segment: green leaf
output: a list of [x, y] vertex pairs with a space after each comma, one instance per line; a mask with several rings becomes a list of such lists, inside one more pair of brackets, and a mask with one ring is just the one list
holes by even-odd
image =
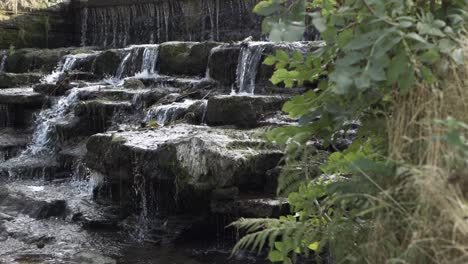
[[293, 53], [293, 56], [292, 57], [295, 62], [302, 63], [304, 60], [304, 58], [301, 52], [295, 50]]
[[277, 0], [273, 1], [270, 0], [266, 1], [262, 1], [255, 6], [253, 11], [257, 14], [263, 16], [267, 16], [271, 15], [276, 12], [280, 11], [281, 5], [279, 4], [286, 2], [286, 0]]
[[268, 56], [264, 61], [263, 64], [271, 66], [275, 64], [277, 60], [275, 56], [270, 56], [272, 55]]
[[408, 70], [404, 72], [400, 75], [399, 82], [400, 93], [403, 94], [403, 95], [408, 93], [412, 87], [414, 83], [415, 79], [414, 72], [411, 68], [408, 68]]
[[276, 52], [276, 56], [277, 60], [282, 61], [289, 61], [290, 58], [287, 52], [283, 50], [277, 50]]
[[284, 259], [283, 255], [280, 251], [274, 250], [273, 250], [269, 252], [268, 256], [268, 260], [272, 262], [282, 262]]
[[438, 51], [434, 49], [431, 49], [418, 56], [418, 59], [422, 62], [430, 64], [434, 64], [435, 63], [440, 59], [440, 55]]
[[319, 247], [319, 243], [318, 241], [313, 243], [309, 245], [308, 246], [308, 247], [310, 250], [317, 251]]
[[422, 66], [421, 71], [422, 76], [424, 80], [430, 84], [434, 83], [436, 80], [436, 79], [432, 72], [428, 67], [424, 66]]

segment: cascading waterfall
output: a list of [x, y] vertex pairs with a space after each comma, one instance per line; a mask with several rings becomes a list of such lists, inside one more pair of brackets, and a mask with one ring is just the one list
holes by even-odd
[[87, 25], [88, 19], [88, 8], [86, 7], [84, 7], [81, 12], [81, 38], [80, 42], [81, 46], [86, 46], [87, 42], [86, 35], [88, 24]]
[[61, 75], [65, 73], [65, 72], [72, 71], [78, 61], [89, 58], [90, 56], [94, 56], [98, 53], [95, 52], [91, 53], [85, 53], [73, 55], [66, 55], [59, 64], [53, 72], [43, 78], [43, 82], [45, 83], [52, 84], [57, 82]]
[[[156, 67], [158, 59], [159, 51], [159, 45], [153, 45], [134, 45], [127, 48], [121, 50], [123, 58], [119, 65], [113, 78], [106, 80], [109, 83], [115, 85], [120, 85], [123, 83], [123, 79], [129, 76], [132, 76], [143, 79], [149, 79], [153, 78], [157, 76]], [[129, 65], [130, 66], [141, 65], [139, 72], [134, 68], [130, 69]], [[141, 62], [136, 60], [141, 57]]]
[[130, 48], [128, 51], [127, 49], [124, 57], [119, 65], [119, 66], [114, 77], [115, 80], [120, 81], [124, 75], [125, 70], [128, 62], [132, 55], [132, 51]]
[[[127, 5], [99, 6], [89, 6], [81, 8], [81, 45], [123, 47], [131, 44], [150, 43], [160, 43], [172, 40], [188, 40], [193, 41], [210, 40], [229, 40], [233, 38], [229, 35], [236, 36], [240, 35], [246, 37], [250, 35], [260, 36], [260, 30], [258, 17], [254, 16], [251, 11], [257, 2], [256, 0], [200, 0], [200, 2], [161, 0], [147, 3], [135, 3]], [[232, 23], [220, 23], [228, 17], [236, 21]], [[245, 24], [245, 28], [238, 27]], [[239, 16], [232, 16], [234, 13]]]
[[163, 126], [169, 122], [171, 122], [182, 116], [190, 106], [191, 106], [198, 101], [187, 99], [182, 102], [175, 102], [170, 104], [157, 106], [150, 109], [148, 112], [145, 120], [146, 122], [155, 121], [158, 125]]
[[68, 116], [72, 114], [71, 111], [78, 101], [78, 89], [75, 88], [71, 90], [68, 96], [60, 98], [51, 108], [43, 109], [38, 115], [36, 121], [36, 126], [33, 135], [32, 143], [28, 147], [21, 155], [23, 157], [34, 157], [53, 153], [55, 147], [57, 142], [56, 125], [60, 122], [66, 120]]
[[8, 56], [7, 52], [3, 52], [5, 53], [0, 54], [0, 72], [3, 72], [5, 68], [6, 61], [8, 57]]
[[138, 78], [151, 78], [156, 76], [157, 75], [156, 68], [158, 60], [159, 50], [159, 45], [154, 45], [150, 46], [146, 46], [144, 47], [142, 63], [141, 71], [135, 75]]
[[239, 60], [237, 70], [237, 82], [238, 94], [246, 94], [253, 95], [255, 91], [255, 86], [257, 71], [257, 69], [261, 60], [263, 52], [266, 48], [260, 43], [249, 43], [242, 47], [239, 57]]

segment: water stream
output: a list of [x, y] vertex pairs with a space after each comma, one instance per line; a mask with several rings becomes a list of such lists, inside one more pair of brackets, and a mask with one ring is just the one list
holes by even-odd
[[237, 70], [237, 82], [238, 94], [242, 94], [253, 95], [255, 92], [255, 84], [256, 80], [257, 70], [262, 58], [263, 52], [266, 48], [261, 43], [249, 43], [244, 45], [241, 50]]

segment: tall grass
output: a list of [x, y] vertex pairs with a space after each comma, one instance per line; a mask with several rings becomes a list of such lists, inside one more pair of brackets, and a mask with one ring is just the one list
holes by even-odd
[[[399, 172], [399, 184], [385, 190], [385, 195], [390, 195], [396, 204], [388, 209], [377, 213], [367, 242], [360, 247], [367, 263], [404, 263], [419, 264], [434, 263], [447, 264], [468, 263], [468, 180], [467, 156], [438, 136], [447, 133], [447, 129], [432, 120], [451, 117], [468, 124], [468, 63], [461, 67], [452, 65], [446, 78], [436, 85], [418, 85], [407, 95], [399, 97], [394, 111], [387, 120], [390, 159], [404, 163]], [[464, 42], [464, 55], [468, 59], [468, 38]]]

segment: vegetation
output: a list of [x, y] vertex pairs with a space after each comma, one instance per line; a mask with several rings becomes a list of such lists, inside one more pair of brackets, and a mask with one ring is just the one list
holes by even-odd
[[[269, 259], [273, 262], [294, 263], [300, 258], [313, 258], [325, 262], [331, 259], [335, 263], [468, 263], [468, 204], [465, 196], [468, 192], [467, 175], [468, 151], [467, 132], [468, 66], [464, 64], [464, 56], [468, 56], [468, 40], [466, 36], [467, 0], [420, 1], [416, 0], [331, 0], [311, 1], [263, 0], [253, 10], [264, 17], [263, 30], [274, 41], [291, 41], [300, 39], [306, 29], [305, 18], [310, 17], [314, 26], [320, 31], [326, 46], [305, 56], [297, 52], [291, 55], [281, 51], [265, 59], [264, 64], [274, 65], [276, 70], [271, 79], [274, 84], [283, 83], [287, 88], [306, 82], [319, 82], [318, 89], [293, 98], [285, 104], [283, 110], [299, 120], [299, 126], [279, 128], [268, 133], [268, 139], [284, 146], [288, 154], [277, 193], [288, 196], [293, 214], [279, 219], [241, 219], [233, 224], [247, 232], [234, 249], [248, 248], [260, 251], [265, 247], [269, 247]], [[327, 177], [314, 177], [311, 167], [317, 151], [311, 142], [312, 138], [319, 138], [327, 145], [333, 145], [338, 131], [357, 119], [360, 124], [357, 139], [344, 152], [334, 152], [320, 169]]]

